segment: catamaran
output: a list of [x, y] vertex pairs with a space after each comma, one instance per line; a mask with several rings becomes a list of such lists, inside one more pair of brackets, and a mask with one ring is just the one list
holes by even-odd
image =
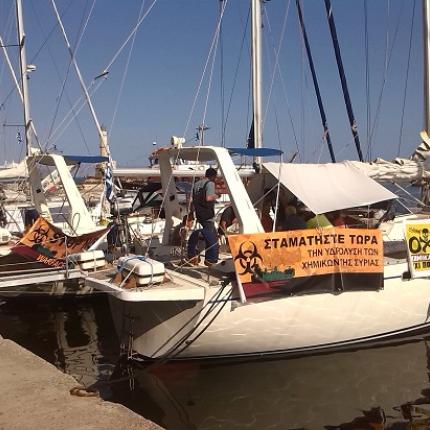
[[[349, 163], [318, 165], [291, 165], [279, 163], [262, 163], [263, 172], [245, 187], [238, 176], [231, 157], [225, 148], [212, 147], [182, 148], [181, 157], [192, 158], [198, 153], [202, 161], [214, 161], [219, 167], [239, 223], [240, 235], [231, 235], [230, 246], [232, 253], [221, 255], [221, 261], [215, 266], [184, 267], [173, 245], [169, 245], [169, 233], [174, 217], [180, 216], [175, 187], [169, 174], [171, 150], [160, 156], [160, 167], [167, 172], [162, 175], [165, 194], [166, 229], [162, 244], [154, 244], [149, 257], [125, 256], [118, 264], [120, 278], [99, 280], [92, 285], [109, 292], [113, 318], [120, 337], [131, 335], [133, 351], [148, 358], [206, 358], [303, 352], [362, 343], [424, 329], [429, 327], [430, 283], [426, 277], [412, 279], [406, 252], [401, 256], [383, 255], [381, 232], [377, 229], [342, 229], [338, 228], [301, 230], [293, 232], [265, 233], [249, 194], [260, 193], [275, 184], [287, 194], [292, 193], [316, 215], [351, 208], [366, 208], [393, 200], [397, 197]], [[276, 270], [286, 275], [270, 279], [263, 275]]]
[[[160, 172], [164, 198], [165, 226], [161, 244], [154, 241], [143, 256], [130, 255], [119, 259], [116, 273], [107, 276], [102, 273], [86, 280], [90, 286], [109, 292], [112, 315], [119, 337], [123, 340], [127, 337], [130, 352], [152, 359], [199, 359], [312, 352], [388, 339], [429, 328], [430, 288], [427, 248], [429, 241], [430, 221], [418, 216], [409, 223], [401, 222], [402, 246], [394, 250], [384, 247], [382, 231], [372, 215], [378, 210], [386, 211], [398, 197], [371, 178], [362, 166], [350, 162], [326, 164], [303, 164], [261, 163], [262, 149], [260, 63], [260, 0], [252, 0], [253, 42], [253, 87], [255, 158], [261, 169], [245, 186], [237, 173], [229, 151], [224, 148], [206, 146], [167, 149], [159, 154]], [[229, 245], [220, 256], [220, 262], [210, 267], [185, 264], [184, 253], [171, 243], [171, 234], [175, 221], [185, 215], [179, 203], [170, 160], [179, 158], [202, 163], [210, 163], [218, 167], [237, 218], [239, 234], [229, 236]], [[297, 200], [316, 218], [312, 228], [303, 230], [265, 232], [261, 222], [261, 210], [268, 191], [276, 191], [276, 209]], [[356, 220], [353, 228], [335, 227], [319, 221], [340, 210]], [[415, 175], [422, 175], [424, 165], [413, 161]], [[401, 164], [389, 166], [391, 175], [405, 168]]]

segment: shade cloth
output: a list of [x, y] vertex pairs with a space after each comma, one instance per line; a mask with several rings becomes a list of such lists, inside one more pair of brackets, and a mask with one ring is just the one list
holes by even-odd
[[311, 164], [263, 163], [264, 169], [272, 175], [304, 203], [314, 214], [320, 214], [332, 211], [368, 205], [397, 198], [396, 195], [369, 177], [350, 162], [346, 161], [341, 163], [319, 164]]

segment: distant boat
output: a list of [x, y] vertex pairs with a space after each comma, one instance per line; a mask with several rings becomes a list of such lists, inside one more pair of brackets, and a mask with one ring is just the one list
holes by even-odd
[[[1, 205], [1, 222], [3, 226], [0, 230], [0, 289], [12, 287], [82, 277], [80, 263], [89, 259], [97, 266], [96, 260], [101, 256], [104, 261], [104, 252], [99, 251], [96, 258], [94, 252], [86, 253], [100, 239], [107, 234], [106, 226], [97, 225], [85, 203], [70, 170], [74, 166], [84, 163], [106, 163], [109, 157], [73, 156], [44, 152], [32, 146], [33, 131], [28, 94], [27, 76], [28, 70], [24, 42], [23, 16], [21, 0], [16, 0], [17, 24], [20, 58], [20, 77], [21, 87], [19, 91], [22, 99], [25, 130], [26, 155], [23, 161], [14, 167], [0, 170], [0, 182], [20, 181], [24, 185], [16, 192], [25, 197], [23, 201], [8, 202], [8, 190], [3, 191]], [[5, 226], [12, 226], [14, 232], [19, 229], [19, 240], [9, 234], [7, 241], [3, 239]], [[60, 199], [50, 198], [49, 194], [60, 187], [64, 195]], [[26, 221], [23, 212], [29, 215]]]

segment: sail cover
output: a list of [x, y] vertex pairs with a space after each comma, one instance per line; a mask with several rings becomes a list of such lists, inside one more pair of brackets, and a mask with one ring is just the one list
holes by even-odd
[[337, 210], [369, 205], [379, 202], [395, 199], [396, 195], [369, 177], [350, 162], [346, 161], [341, 163], [319, 164], [307, 164], [263, 163], [263, 167], [284, 186], [300, 199], [314, 214], [320, 214]]

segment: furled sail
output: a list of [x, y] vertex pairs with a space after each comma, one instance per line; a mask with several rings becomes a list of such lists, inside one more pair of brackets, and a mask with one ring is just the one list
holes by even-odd
[[417, 148], [411, 156], [411, 160], [418, 161], [423, 161], [429, 158], [430, 158], [430, 138], [427, 133], [426, 131], [421, 131], [420, 136], [421, 136], [422, 142]]

